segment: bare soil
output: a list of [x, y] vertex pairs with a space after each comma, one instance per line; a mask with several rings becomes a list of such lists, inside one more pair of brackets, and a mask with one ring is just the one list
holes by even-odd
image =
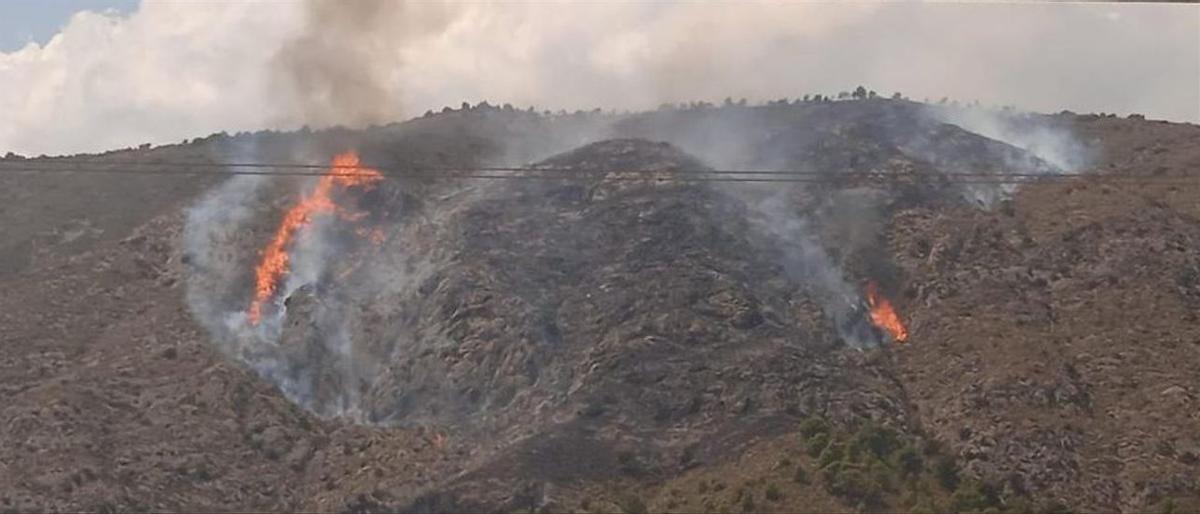
[[[1048, 117], [1100, 151], [1084, 176], [1069, 181], [1023, 185], [1012, 197], [987, 208], [959, 200], [961, 191], [903, 180], [884, 194], [875, 220], [860, 227], [826, 223], [818, 236], [850, 279], [879, 278], [911, 330], [909, 342], [858, 349], [846, 345], [824, 311], [820, 294], [791, 278], [776, 255], [786, 250], [753, 228], [746, 198], [702, 185], [609, 182], [601, 172], [578, 184], [489, 185], [484, 194], [462, 194], [463, 186], [432, 180], [406, 182], [412, 252], [427, 254], [436, 267], [400, 317], [378, 325], [399, 328], [371, 344], [414, 345], [390, 361], [363, 404], [374, 424], [318, 416], [287, 400], [273, 385], [218, 349], [184, 302], [189, 269], [180, 243], [185, 209], [220, 179], [211, 175], [0, 174], [0, 463], [0, 511], [722, 511], [1071, 510], [1136, 512], [1200, 508], [1200, 390], [1200, 182], [1200, 126], [1064, 113]], [[805, 105], [610, 115], [543, 116], [492, 108], [457, 111], [366, 131], [220, 136], [159, 148], [18, 163], [236, 162], [246, 141], [256, 141], [257, 159], [281, 161], [357, 146], [367, 161], [434, 166], [532, 162], [586, 171], [625, 167], [663, 171], [737, 165], [814, 163], [820, 169], [919, 174], [995, 169], [1019, 156], [1012, 147], [914, 118], [903, 104], [874, 100]], [[859, 180], [790, 192], [795, 211], [825, 222], [836, 218], [818, 208], [821, 198], [885, 183]], [[757, 147], [751, 154], [718, 152], [711, 143], [736, 124]], [[1104, 180], [1113, 176], [1192, 179], [1172, 184]], [[896, 442], [875, 456], [854, 453], [879, 437]], [[903, 474], [903, 447], [923, 456], [913, 474]], [[938, 144], [927, 145], [892, 129], [911, 125]], [[266, 242], [274, 219], [265, 219], [246, 239]], [[804, 434], [801, 426], [819, 421], [832, 429]]]

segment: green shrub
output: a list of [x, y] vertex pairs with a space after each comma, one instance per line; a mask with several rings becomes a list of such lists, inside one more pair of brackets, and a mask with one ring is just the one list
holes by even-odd
[[1042, 514], [1071, 514], [1073, 511], [1067, 506], [1057, 501], [1053, 500], [1041, 506], [1039, 510]]
[[807, 454], [812, 457], [816, 457], [822, 453], [830, 443], [830, 435], [823, 433], [819, 433], [808, 439], [807, 444]]
[[831, 429], [827, 421], [815, 416], [813, 416], [808, 418], [800, 424], [799, 430], [802, 436], [807, 439], [815, 436], [818, 434], [822, 434], [829, 435]]
[[[953, 456], [943, 452], [939, 442], [870, 422], [863, 423], [854, 431], [834, 431], [828, 422], [820, 418], [810, 417], [801, 424], [805, 452], [816, 461], [807, 469], [803, 463], [794, 463], [793, 482], [801, 484], [810, 484], [810, 470], [816, 470], [825, 489], [849, 505], [857, 505], [859, 509], [876, 509], [887, 506], [921, 512], [939, 512], [1010, 513], [1035, 511], [1019, 496], [1001, 501], [999, 489], [993, 484], [964, 479]], [[952, 494], [949, 503], [939, 504], [932, 490], [939, 486]], [[768, 483], [767, 501], [775, 502], [780, 489]], [[893, 506], [887, 496], [903, 494], [904, 500]], [[740, 494], [731, 506], [735, 508], [746, 501]], [[780, 459], [779, 468], [791, 463], [786, 459]]]
[[765, 498], [769, 501], [773, 502], [777, 502], [783, 499], [783, 495], [779, 489], [775, 484], [769, 484], [766, 489], [765, 494]]
[[945, 456], [940, 456], [935, 460], [934, 467], [934, 475], [940, 485], [948, 491], [953, 491], [957, 489], [959, 484], [959, 479], [957, 466], [952, 458]]
[[877, 457], [881, 459], [885, 459], [900, 446], [898, 434], [893, 430], [889, 428], [880, 426], [873, 423], [868, 423], [861, 428], [855, 436], [854, 444], [871, 452]]
[[741, 500], [741, 509], [743, 513], [747, 513], [756, 512], [755, 503], [753, 498], [753, 494], [749, 491], [744, 491]]
[[835, 481], [836, 477], [842, 472], [849, 467], [847, 462], [838, 460], [831, 463], [824, 467], [820, 470], [822, 478], [827, 485]]
[[874, 459], [867, 467], [869, 476], [882, 490], [889, 491], [894, 490], [894, 482], [893, 478], [895, 471], [882, 460]]
[[916, 477], [920, 475], [924, 469], [924, 460], [918, 450], [912, 444], [906, 444], [894, 454], [893, 460], [898, 470], [903, 478], [908, 479]]
[[990, 509], [998, 509], [1001, 504], [998, 493], [995, 488], [977, 481], [962, 481], [951, 496], [950, 509], [955, 512], [981, 512]]
[[632, 495], [625, 495], [616, 502], [621, 511], [626, 514], [647, 514], [647, 507], [644, 501], [639, 497]]
[[882, 502], [883, 492], [879, 486], [860, 471], [855, 469], [843, 469], [835, 475], [828, 485], [829, 491], [833, 494], [854, 501], [860, 501], [867, 505], [878, 505]]
[[939, 507], [933, 499], [927, 496], [923, 496], [915, 501], [909, 510], [913, 514], [940, 514], [946, 510]]
[[840, 442], [830, 442], [820, 454], [818, 458], [818, 467], [823, 469], [835, 462], [844, 461], [846, 456], [846, 448], [844, 444]]
[[925, 445], [923, 449], [923, 453], [927, 456], [934, 456], [942, 452], [942, 446], [941, 442], [935, 439], [927, 439]]
[[793, 481], [800, 484], [810, 484], [810, 479], [807, 470], [801, 465], [797, 465], [794, 472], [793, 477]]

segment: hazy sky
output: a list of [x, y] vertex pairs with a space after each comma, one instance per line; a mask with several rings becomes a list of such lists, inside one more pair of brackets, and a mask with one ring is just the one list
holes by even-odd
[[834, 94], [861, 84], [887, 95], [896, 90], [916, 99], [948, 97], [1048, 111], [1139, 113], [1177, 121], [1200, 122], [1200, 6], [1153, 4], [1002, 3], [857, 3], [489, 2], [449, 3], [249, 1], [144, 2], [132, 10], [128, 1], [0, 0], [0, 153], [49, 154], [96, 151], [144, 143], [167, 143], [214, 132], [398, 120], [464, 101], [508, 102], [542, 108], [647, 108], [666, 101], [717, 100], [729, 96], [763, 100], [814, 93]]

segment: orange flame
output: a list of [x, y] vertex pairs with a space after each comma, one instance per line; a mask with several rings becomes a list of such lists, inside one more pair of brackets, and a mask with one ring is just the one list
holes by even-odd
[[377, 170], [361, 167], [358, 155], [352, 151], [339, 154], [333, 158], [328, 172], [320, 178], [312, 192], [304, 197], [286, 213], [269, 245], [263, 250], [260, 262], [256, 268], [256, 285], [254, 298], [246, 314], [252, 324], [257, 324], [261, 318], [263, 305], [276, 293], [280, 279], [288, 272], [290, 261], [288, 248], [299, 231], [310, 225], [315, 215], [333, 213], [352, 220], [360, 218], [361, 214], [346, 213], [338, 208], [331, 196], [335, 186], [345, 188], [356, 186], [368, 187], [383, 178]]
[[904, 343], [908, 337], [908, 331], [893, 307], [890, 301], [879, 293], [877, 284], [873, 281], [868, 281], [866, 285], [866, 295], [872, 323], [877, 327], [889, 333], [896, 342]]

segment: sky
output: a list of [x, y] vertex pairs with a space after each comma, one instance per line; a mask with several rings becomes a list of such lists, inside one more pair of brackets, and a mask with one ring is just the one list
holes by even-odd
[[71, 15], [82, 10], [105, 11], [121, 14], [133, 12], [137, 8], [138, 0], [2, 0], [0, 4], [0, 52], [9, 52], [20, 49], [30, 42], [44, 44], [67, 24]]
[[756, 101], [849, 90], [860, 84], [886, 95], [898, 91], [915, 99], [947, 97], [1039, 111], [1138, 113], [1160, 119], [1200, 123], [1200, 6], [1156, 4], [1007, 3], [601, 2], [510, 1], [506, 2], [290, 1], [234, 1], [0, 0], [0, 150], [30, 155], [104, 151], [146, 143], [165, 144], [218, 132], [342, 124], [352, 126], [398, 121], [466, 101], [532, 105], [540, 109], [641, 109], [668, 102], [746, 97]]

